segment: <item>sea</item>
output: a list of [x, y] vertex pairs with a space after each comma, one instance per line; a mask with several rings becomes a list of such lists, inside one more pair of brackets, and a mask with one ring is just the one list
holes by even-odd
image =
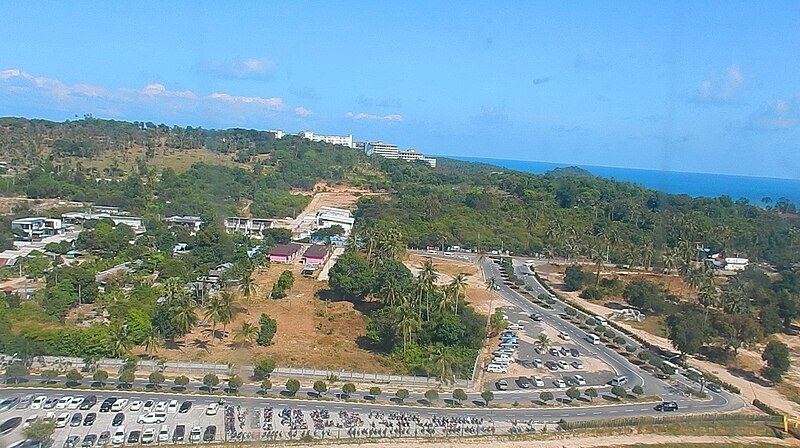
[[759, 206], [769, 205], [761, 201], [766, 197], [771, 198], [773, 204], [780, 198], [785, 197], [796, 205], [800, 205], [800, 180], [792, 179], [686, 172], [626, 168], [516, 160], [452, 156], [441, 156], [458, 160], [485, 163], [528, 173], [541, 174], [557, 168], [576, 166], [600, 177], [633, 183], [652, 189], [674, 194], [685, 194], [695, 197], [718, 197], [722, 195], [728, 195], [734, 200], [745, 197], [751, 204]]

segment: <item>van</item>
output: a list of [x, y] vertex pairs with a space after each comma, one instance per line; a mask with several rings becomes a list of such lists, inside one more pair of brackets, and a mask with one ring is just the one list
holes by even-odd
[[600, 344], [600, 337], [594, 333], [590, 333], [586, 335], [586, 340], [591, 343], [591, 344], [596, 345]]
[[495, 364], [494, 363], [487, 365], [486, 370], [487, 372], [494, 373], [507, 373], [507, 369], [506, 367], [499, 364]]
[[600, 316], [594, 316], [594, 320], [596, 321], [598, 325], [605, 327], [609, 326], [608, 325], [608, 322], [604, 317]]
[[497, 364], [507, 368], [508, 366], [511, 362], [509, 359], [504, 359], [494, 358], [491, 360], [491, 364]]
[[510, 361], [513, 359], [510, 355], [506, 354], [499, 354], [495, 356], [495, 359], [502, 359]]
[[627, 384], [628, 380], [628, 377], [624, 375], [613, 377], [610, 383], [613, 386], [619, 386]]

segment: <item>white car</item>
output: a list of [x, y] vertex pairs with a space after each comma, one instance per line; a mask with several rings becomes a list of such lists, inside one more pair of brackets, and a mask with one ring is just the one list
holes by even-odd
[[200, 426], [196, 426], [191, 429], [189, 440], [192, 442], [196, 442], [200, 441], [202, 432], [202, 428]]
[[534, 376], [533, 378], [533, 382], [536, 387], [544, 387], [544, 383], [543, 379], [539, 376]]
[[537, 358], [533, 360], [534, 369], [535, 368], [544, 368], [544, 365], [542, 360], [538, 358]]
[[35, 398], [32, 402], [30, 408], [33, 409], [41, 409], [44, 404], [47, 400], [47, 396], [43, 395], [40, 395]]
[[154, 412], [144, 415], [140, 415], [137, 419], [137, 423], [144, 424], [148, 424], [163, 423], [166, 421], [167, 417], [166, 413], [160, 412]]
[[494, 373], [507, 373], [507, 367], [500, 364], [492, 363], [487, 365], [486, 370], [487, 372]]
[[146, 428], [142, 434], [141, 439], [141, 443], [144, 444], [152, 444], [155, 440], [155, 429], [153, 428]]
[[583, 368], [583, 364], [582, 361], [578, 360], [576, 360], [571, 363], [574, 368], [577, 369], [581, 369]]
[[67, 424], [69, 420], [69, 414], [65, 412], [63, 413], [62, 413], [57, 417], [55, 422], [56, 428], [61, 428], [66, 427]]
[[34, 414], [27, 417], [24, 421], [21, 428], [25, 429], [31, 426], [31, 424], [37, 420], [38, 419], [38, 415]]
[[58, 401], [55, 407], [57, 409], [66, 409], [67, 407], [70, 403], [73, 397], [69, 396], [65, 396], [58, 400]]
[[177, 413], [178, 404], [178, 400], [173, 399], [168, 403], [167, 410], [168, 413]]
[[113, 412], [118, 412], [123, 410], [127, 405], [129, 401], [128, 399], [122, 398], [113, 403], [111, 410]]
[[116, 429], [111, 438], [112, 445], [117, 446], [121, 446], [125, 441], [125, 434], [126, 434], [124, 426], [121, 426]]
[[520, 330], [524, 329], [524, 326], [518, 323], [511, 323], [507, 325], [507, 328], [510, 330]]
[[152, 400], [147, 400], [143, 405], [141, 409], [142, 413], [148, 413], [152, 411], [154, 406], [154, 401]]
[[213, 402], [207, 406], [205, 413], [207, 415], [216, 415], [218, 411], [219, 405], [219, 403]]
[[169, 429], [168, 425], [162, 425], [160, 428], [157, 439], [158, 439], [159, 444], [161, 442], [167, 442], [169, 439]]
[[553, 383], [556, 387], [561, 388], [566, 388], [566, 384], [564, 380], [559, 378], [559, 379], [554, 380]]
[[569, 365], [566, 361], [562, 360], [558, 360], [557, 363], [559, 368], [562, 369], [566, 369], [570, 366]]
[[571, 340], [571, 338], [569, 334], [564, 331], [560, 331], [559, 333], [559, 337], [564, 340]]
[[587, 384], [586, 383], [585, 378], [580, 375], [574, 375], [574, 378], [577, 384], [582, 386]]
[[130, 403], [129, 411], [140, 411], [142, 408], [143, 402], [140, 400], [135, 400]]
[[67, 407], [67, 409], [74, 410], [78, 409], [78, 408], [82, 402], [83, 402], [84, 398], [83, 396], [75, 396], [77, 397], [73, 397]]
[[167, 404], [167, 402], [166, 401], [162, 401], [157, 403], [154, 409], [154, 412], [166, 412]]

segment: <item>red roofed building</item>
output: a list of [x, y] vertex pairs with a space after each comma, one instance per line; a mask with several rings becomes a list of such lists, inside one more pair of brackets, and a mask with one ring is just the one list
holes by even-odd
[[293, 262], [297, 258], [303, 246], [291, 242], [290, 244], [280, 245], [273, 248], [268, 252], [270, 262], [289, 263]]
[[302, 260], [304, 264], [315, 265], [323, 264], [327, 259], [330, 254], [330, 250], [328, 246], [322, 245], [313, 245], [308, 247], [304, 253]]

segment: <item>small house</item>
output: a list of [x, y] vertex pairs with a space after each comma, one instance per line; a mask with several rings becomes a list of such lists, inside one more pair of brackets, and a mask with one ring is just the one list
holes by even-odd
[[302, 257], [302, 262], [307, 265], [319, 265], [324, 263], [327, 259], [330, 253], [329, 247], [322, 245], [312, 245], [307, 248]]
[[289, 263], [293, 262], [299, 255], [302, 248], [302, 246], [294, 243], [280, 245], [271, 249], [268, 254], [270, 262]]

